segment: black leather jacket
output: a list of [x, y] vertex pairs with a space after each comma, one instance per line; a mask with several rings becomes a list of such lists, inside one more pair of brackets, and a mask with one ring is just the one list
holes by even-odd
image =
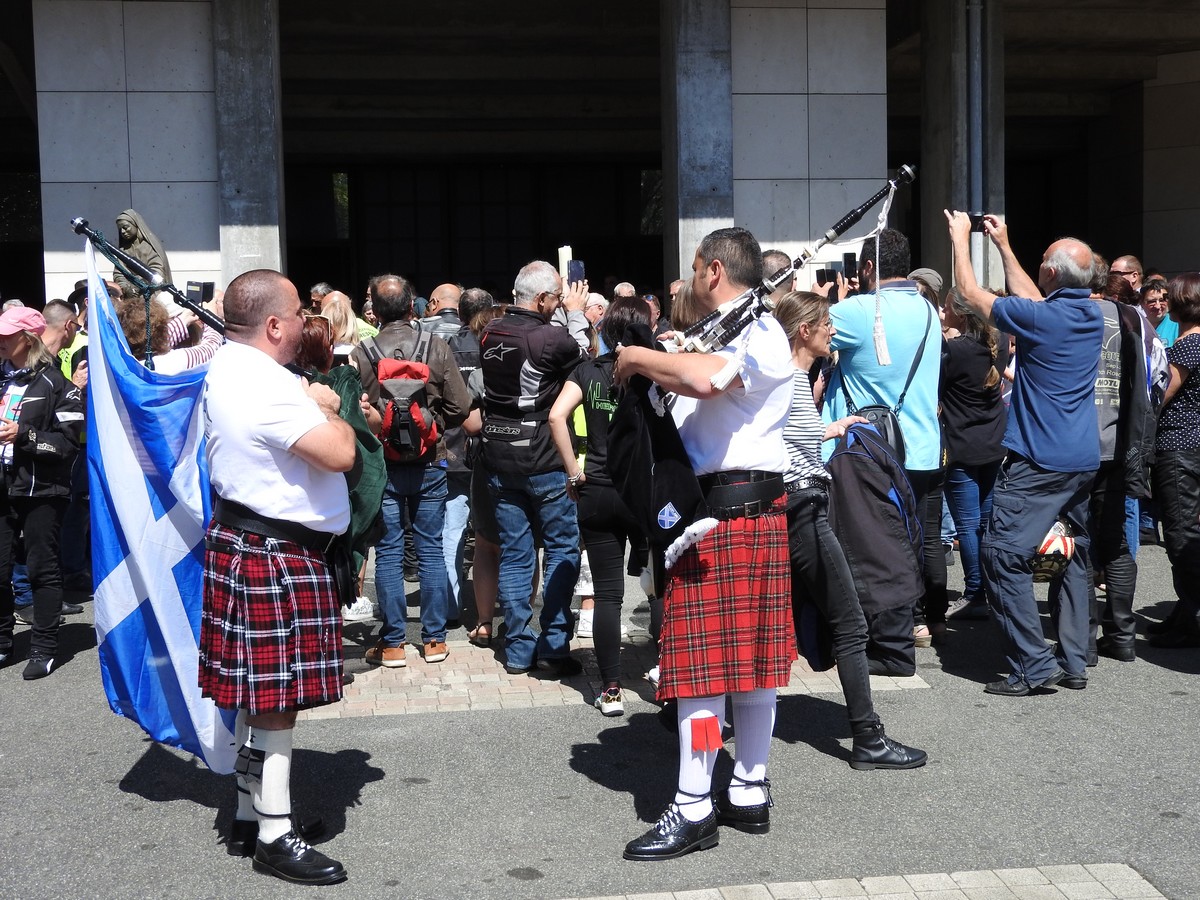
[[32, 370], [9, 371], [0, 374], [5, 391], [12, 380], [28, 380], [19, 411], [17, 434], [13, 442], [12, 464], [5, 467], [5, 485], [9, 497], [70, 497], [72, 467], [79, 450], [85, 424], [82, 392], [65, 378], [58, 367], [57, 358], [51, 363], [46, 363]]

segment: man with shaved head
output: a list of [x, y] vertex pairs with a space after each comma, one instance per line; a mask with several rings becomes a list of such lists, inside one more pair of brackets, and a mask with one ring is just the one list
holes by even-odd
[[[964, 212], [947, 212], [959, 295], [980, 317], [1016, 337], [1017, 364], [1004, 444], [1008, 451], [994, 489], [992, 517], [983, 538], [982, 551], [988, 598], [1000, 623], [1011, 675], [985, 686], [986, 693], [1016, 697], [1054, 685], [1077, 690], [1085, 688], [1089, 635], [1089, 502], [1091, 486], [1100, 463], [1099, 427], [1094, 392], [1104, 334], [1103, 312], [1089, 297], [1094, 264], [1091, 247], [1071, 237], [1052, 242], [1043, 256], [1036, 285], [1018, 264], [1009, 245], [1006, 225], [995, 216], [985, 216], [985, 230], [999, 249], [1012, 296], [997, 297], [979, 287], [974, 276], [969, 251], [970, 219]], [[1033, 590], [1031, 562], [1048, 530], [1060, 519], [1066, 519], [1074, 533], [1075, 551], [1066, 568], [1052, 613], [1058, 636], [1055, 650], [1046, 643]]]
[[342, 865], [309, 846], [304, 839], [320, 832], [319, 820], [294, 825], [290, 800], [292, 737], [297, 711], [338, 701], [342, 695], [342, 639], [339, 601], [327, 555], [330, 545], [350, 524], [350, 506], [344, 473], [355, 464], [354, 430], [339, 416], [340, 398], [329, 386], [307, 383], [284, 367], [293, 362], [300, 345], [305, 316], [295, 286], [278, 272], [257, 269], [233, 279], [223, 299], [227, 342], [216, 352], [205, 380], [204, 415], [208, 465], [215, 502], [205, 541], [204, 592], [199, 650], [199, 686], [218, 707], [236, 711], [238, 804], [227, 846], [231, 854], [252, 855], [254, 869], [296, 883], [329, 884], [347, 878]]
[[457, 284], [446, 283], [438, 286], [430, 294], [421, 325], [422, 328], [432, 328], [432, 333], [448, 341], [459, 334], [464, 324], [459, 315], [459, 304], [463, 291]]

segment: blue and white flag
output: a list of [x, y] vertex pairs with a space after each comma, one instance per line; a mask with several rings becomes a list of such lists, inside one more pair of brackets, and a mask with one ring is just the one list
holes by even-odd
[[233, 712], [221, 711], [200, 694], [197, 677], [205, 526], [210, 510], [201, 399], [207, 364], [172, 376], [153, 373], [131, 354], [96, 262], [94, 247], [85, 247], [89, 280], [89, 369], [87, 443], [91, 504], [92, 563], [95, 581], [95, 617], [103, 682], [112, 711], [136, 721], [154, 740], [186, 750], [200, 757], [212, 771], [225, 774], [234, 769]]

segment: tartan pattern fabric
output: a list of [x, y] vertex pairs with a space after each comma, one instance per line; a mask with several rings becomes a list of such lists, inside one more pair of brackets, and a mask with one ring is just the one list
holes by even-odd
[[686, 552], [670, 571], [664, 591], [664, 619], [660, 643], [660, 682], [657, 698], [700, 697], [786, 686], [797, 654], [791, 614], [789, 558], [785, 514], [774, 513], [750, 519], [736, 519], [722, 523]]
[[342, 698], [342, 622], [332, 574], [323, 554], [297, 544], [230, 529], [214, 522], [209, 527], [205, 541], [204, 593], [199, 646], [199, 683], [202, 693], [221, 708], [245, 708], [251, 714], [297, 710], [335, 702]]

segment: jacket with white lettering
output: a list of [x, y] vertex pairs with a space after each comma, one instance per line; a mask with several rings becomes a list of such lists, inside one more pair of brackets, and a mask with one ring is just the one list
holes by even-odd
[[12, 466], [5, 468], [5, 488], [10, 497], [70, 497], [72, 467], [79, 450], [85, 422], [81, 391], [63, 376], [55, 359], [54, 364], [46, 363], [31, 370], [6, 371], [0, 375], [3, 380], [0, 390], [6, 390], [9, 380], [28, 379], [17, 421], [18, 428], [13, 444]]
[[482, 434], [485, 465], [493, 471], [535, 474], [563, 469], [549, 432], [548, 413], [559, 393], [567, 376], [588, 355], [567, 329], [547, 323], [545, 317], [533, 310], [510, 305], [505, 315], [488, 323], [481, 340], [481, 365], [485, 389], [485, 421]]

